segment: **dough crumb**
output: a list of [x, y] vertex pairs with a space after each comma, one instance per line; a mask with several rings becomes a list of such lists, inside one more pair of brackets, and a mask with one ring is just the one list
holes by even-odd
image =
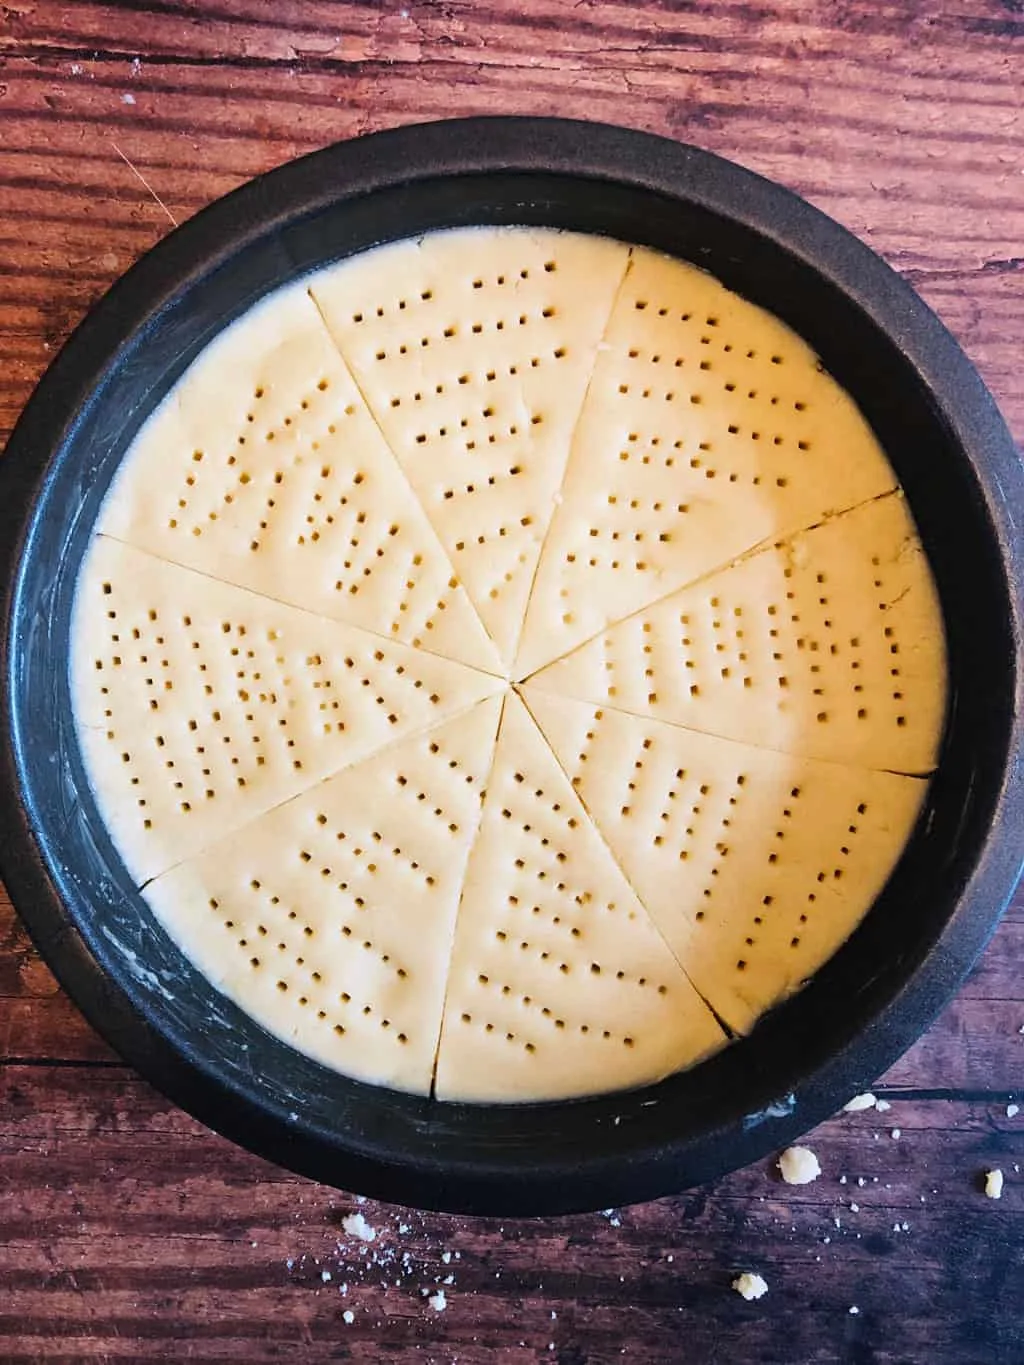
[[860, 1311], [858, 1306], [854, 1305], [849, 1307], [848, 1311], [850, 1315], [858, 1315]]
[[332, 1271], [324, 1269], [321, 1273], [321, 1279], [323, 1283], [329, 1283], [332, 1279]]
[[1004, 1180], [1003, 1172], [998, 1168], [986, 1172], [984, 1192], [987, 1197], [994, 1199], [1000, 1199], [1002, 1195]]
[[842, 1112], [853, 1113], [873, 1108], [878, 1104], [874, 1094], [870, 1092], [865, 1092], [856, 1095], [850, 1099], [844, 1107]]
[[755, 1273], [745, 1272], [733, 1279], [731, 1287], [747, 1301], [759, 1299], [768, 1292], [768, 1286], [763, 1277]]
[[342, 1315], [343, 1321], [350, 1326], [354, 1321], [354, 1312], [351, 1310], [345, 1310]]
[[897, 1128], [893, 1128], [891, 1131], [891, 1136], [893, 1140], [900, 1140], [902, 1134], [901, 1129]]
[[1006, 1116], [1009, 1118], [1013, 1118], [1019, 1113], [1020, 1107], [1017, 1103], [1009, 1103], [1006, 1108]]
[[376, 1240], [377, 1234], [376, 1229], [367, 1223], [362, 1213], [356, 1213], [345, 1217], [342, 1221], [342, 1227], [345, 1233], [368, 1243]]
[[878, 1112], [888, 1112], [892, 1107], [890, 1103], [883, 1099], [877, 1099], [876, 1102], [875, 1107]]
[[445, 1311], [447, 1304], [446, 1296], [443, 1289], [439, 1289], [436, 1293], [428, 1298], [429, 1305], [438, 1313]]
[[785, 1183], [793, 1185], [803, 1185], [813, 1182], [821, 1173], [821, 1166], [815, 1153], [807, 1147], [795, 1146], [785, 1150], [778, 1159], [778, 1167]]

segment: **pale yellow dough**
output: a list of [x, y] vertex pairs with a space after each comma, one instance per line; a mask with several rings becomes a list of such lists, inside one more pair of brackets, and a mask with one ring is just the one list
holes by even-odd
[[467, 856], [475, 836], [502, 703], [496, 698], [482, 702], [459, 719], [402, 741], [265, 814], [203, 855], [158, 878], [147, 888], [147, 898], [173, 937], [213, 982], [275, 1032], [310, 1055], [359, 1078], [425, 1094], [430, 1089], [455, 918]]
[[787, 540], [772, 545], [669, 596], [622, 621], [533, 677], [537, 687], [781, 751], [912, 773], [928, 773], [935, 766], [946, 700], [944, 645], [939, 606], [928, 566], [902, 496], [894, 495], [868, 503]]
[[360, 385], [361, 390], [443, 542], [458, 575], [507, 665], [515, 653], [541, 549], [561, 486], [566, 461], [605, 325], [627, 264], [627, 247], [604, 239], [543, 231], [487, 232], [469, 230], [400, 243], [314, 278], [310, 290]]
[[921, 544], [891, 468], [855, 406], [789, 329], [694, 268], [615, 241], [518, 227], [440, 232], [343, 261], [275, 293], [229, 326], [193, 363], [141, 430], [104, 505], [78, 584], [70, 667], [81, 748], [98, 803], [125, 864], [167, 932], [215, 985], [269, 1030], [310, 1056], [359, 1079], [449, 1100], [503, 1102], [562, 1098], [647, 1084], [709, 1055], [807, 981], [855, 929], [885, 883], [918, 817], [939, 749], [947, 694], [940, 608]]
[[588, 705], [526, 687], [525, 700], [604, 839], [693, 982], [735, 1031], [748, 1031], [760, 1013], [802, 984], [848, 937], [892, 870], [923, 801], [925, 784], [918, 779], [772, 752], [607, 708]]
[[599, 1075], [606, 1090], [658, 1079], [722, 1046], [723, 1032], [692, 987], [590, 821], [552, 751], [533, 725], [521, 701], [513, 694], [507, 698], [481, 829], [468, 868], [456, 934], [437, 1079], [439, 1097], [466, 1100], [538, 1099], [591, 1093]]
[[653, 253], [636, 251], [615, 305], [573, 443], [560, 507], [547, 540], [515, 669], [521, 677], [608, 625], [724, 563], [762, 540], [785, 534], [896, 486], [895, 475], [859, 412], [800, 339], [777, 319], [730, 293], [714, 278]]
[[289, 287], [253, 309], [205, 350], [142, 431], [100, 518], [99, 530], [181, 564], [303, 608], [492, 671], [501, 663], [425, 514], [378, 429], [303, 284]]
[[130, 870], [140, 881], [151, 877], [330, 774], [405, 736], [465, 709], [502, 686], [492, 676], [333, 621], [329, 621], [167, 563], [115, 540], [96, 539], [79, 583], [72, 676], [80, 738], [110, 829]]

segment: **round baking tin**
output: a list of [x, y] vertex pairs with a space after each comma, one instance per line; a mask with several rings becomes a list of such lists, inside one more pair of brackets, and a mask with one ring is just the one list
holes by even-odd
[[[935, 316], [881, 260], [843, 229], [791, 193], [716, 156], [652, 136], [579, 121], [497, 118], [424, 124], [332, 146], [261, 177], [203, 211], [142, 258], [87, 317], [43, 378], [17, 426], [0, 466], [0, 871], [40, 952], [90, 1022], [143, 1076], [196, 1117], [255, 1152], [319, 1180], [394, 1202], [510, 1217], [600, 1208], [672, 1193], [762, 1157], [820, 1121], [875, 1078], [924, 1030], [962, 981], [992, 932], [1020, 874], [1024, 804], [1021, 759], [1022, 547], [1014, 516], [1024, 508], [1024, 473], [1008, 433], [979, 376]], [[881, 897], [851, 939], [800, 993], [765, 1017], [751, 1035], [694, 1069], [642, 1090], [571, 1102], [510, 1107], [443, 1104], [361, 1084], [329, 1071], [266, 1033], [197, 974], [155, 920], [113, 848], [87, 784], [72, 722], [67, 671], [70, 611], [78, 569], [107, 486], [140, 425], [207, 341], [265, 293], [315, 268], [371, 246], [445, 226], [527, 223], [610, 235], [691, 260], [785, 321], [810, 343], [870, 420], [905, 488], [939, 587], [948, 638], [951, 700], [941, 761], [915, 832]]]

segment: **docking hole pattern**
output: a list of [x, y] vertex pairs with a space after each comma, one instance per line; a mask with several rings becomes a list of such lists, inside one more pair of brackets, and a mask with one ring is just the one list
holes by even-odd
[[893, 472], [856, 408], [793, 332], [695, 268], [606, 239], [514, 228], [440, 232], [340, 262], [270, 296], [225, 330], [197, 359], [139, 433], [106, 500], [78, 583], [70, 668], [81, 749], [105, 822], [149, 905], [194, 964], [264, 1027], [321, 1062], [363, 1080], [447, 1099], [483, 1102], [557, 1098], [640, 1085], [697, 1062], [746, 1030], [836, 952], [878, 896], [911, 831], [935, 762], [945, 708], [945, 646], [931, 574]]

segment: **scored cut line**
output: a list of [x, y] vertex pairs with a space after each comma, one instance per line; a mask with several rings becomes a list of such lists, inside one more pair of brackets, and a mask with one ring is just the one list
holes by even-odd
[[[796, 758], [808, 758], [804, 752], [740, 739], [703, 726], [688, 725], [660, 716], [654, 718], [658, 724], [694, 734], [699, 734], [756, 750]], [[564, 692], [542, 687], [531, 679], [526, 680], [542, 692], [580, 704], [629, 716], [642, 721], [651, 721], [653, 717], [609, 701], [594, 702], [591, 698], [572, 696]], [[925, 772], [913, 772], [842, 760], [823, 758], [811, 756], [816, 763], [831, 764], [854, 771], [889, 773], [894, 776], [906, 777], [928, 782], [936, 771], [934, 767]], [[523, 683], [514, 685], [518, 693]]]
[[392, 750], [462, 719], [477, 708], [493, 700], [493, 696], [479, 699], [442, 719], [403, 734], [314, 780], [297, 792], [254, 814], [226, 833], [219, 836], [190, 854], [136, 885], [138, 891], [143, 891], [150, 885], [177, 869], [202, 858], [222, 843], [235, 838], [243, 831], [267, 816], [306, 796], [317, 788], [333, 780], [342, 774], [363, 764], [374, 760]]
[[688, 581], [671, 589], [622, 617], [617, 618], [561, 654], [546, 662], [517, 682], [530, 682], [540, 673], [580, 651], [626, 622], [634, 619], [680, 593], [699, 585], [715, 575], [734, 568], [769, 550], [784, 547], [800, 536], [843, 518], [869, 505], [902, 494], [902, 487], [897, 484], [892, 488], [835, 511], [826, 513], [814, 521], [782, 536], [770, 536], [761, 539], [737, 555], [705, 571]]
[[589, 396], [600, 358], [602, 346], [606, 341], [610, 325], [633, 264], [633, 247], [629, 246], [620, 279], [612, 297], [608, 312], [601, 330], [600, 338], [595, 347], [593, 360], [580, 403], [567, 443], [568, 448], [553, 508], [538, 553], [511, 657], [513, 671], [523, 637], [537, 580], [554, 524], [556, 511], [565, 486], [577, 434]]
[[463, 668], [470, 672], [503, 681], [505, 675], [480, 668], [438, 650], [429, 649], [421, 644], [411, 645], [365, 626], [341, 620], [298, 605], [291, 601], [193, 566], [134, 542], [106, 532], [97, 532], [94, 538], [118, 544], [156, 561], [226, 586], [260, 600], [273, 602], [287, 609], [335, 627], [358, 632], [392, 646], [397, 644], [407, 649], [423, 653]]
[[[423, 501], [409, 479], [371, 404], [355, 371], [341, 345], [329, 327], [312, 288], [307, 288], [306, 293], [314, 307], [322, 328], [359, 395], [367, 412], [391, 458], [393, 473], [404, 485], [421, 510], [426, 524], [438, 549], [450, 571], [451, 578], [459, 583], [462, 587], [469, 605], [482, 629], [498, 654], [497, 646], [480, 614], [472, 595], [468, 593]], [[439, 657], [451, 657], [439, 653]]]
[[449, 942], [443, 998], [433, 1056], [429, 1094], [431, 1100], [435, 1099], [438, 1066], [448, 1006], [452, 967], [460, 915], [462, 908], [468, 873], [480, 834], [487, 797], [496, 762], [501, 731], [504, 720], [507, 694], [503, 698], [493, 741], [489, 767], [482, 789], [477, 822], [463, 868], [461, 885]]
[[686, 967], [665, 936], [640, 893], [607, 840], [597, 821], [592, 814], [582, 794], [573, 783], [571, 777], [532, 711], [527, 700], [518, 687], [514, 687], [532, 723], [564, 776], [590, 827], [618, 869], [624, 880], [643, 909], [649, 923], [653, 928], [695, 993], [712, 1015], [728, 1041], [733, 1040], [736, 1036], [692, 979]]

